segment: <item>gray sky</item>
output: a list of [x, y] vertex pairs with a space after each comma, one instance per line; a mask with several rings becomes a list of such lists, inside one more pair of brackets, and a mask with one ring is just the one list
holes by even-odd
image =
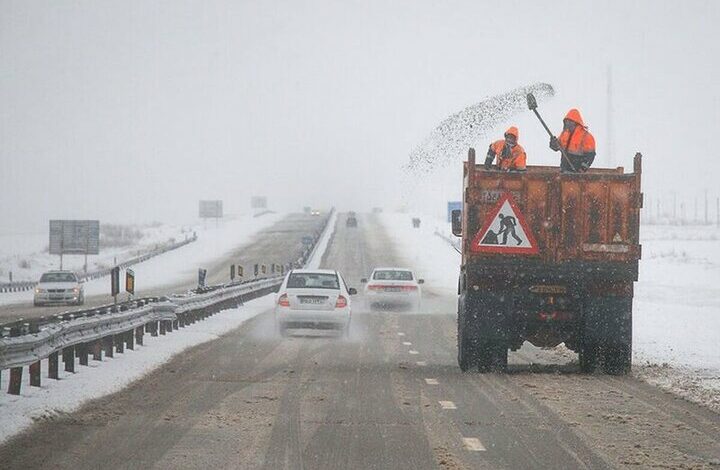
[[[198, 198], [223, 198], [227, 212], [247, 211], [250, 194], [268, 194], [275, 209], [296, 210], [309, 205], [362, 209], [377, 205], [401, 205], [401, 168], [412, 151], [443, 118], [490, 95], [539, 81], [553, 84], [557, 96], [540, 109], [555, 130], [569, 107], [578, 107], [598, 140], [598, 164], [609, 164], [607, 134], [607, 67], [613, 67], [613, 164], [630, 168], [635, 150], [646, 155], [644, 185], [648, 193], [676, 191], [691, 198], [706, 188], [716, 195], [718, 163], [713, 138], [720, 134], [720, 31], [720, 2], [526, 1], [245, 1], [0, 1], [0, 231], [46, 227], [48, 217], [100, 218], [105, 221], [190, 220], [196, 216]], [[423, 190], [412, 195], [410, 203], [435, 204], [459, 192], [460, 164], [425, 177]], [[547, 149], [547, 137], [532, 115], [527, 112], [507, 124], [517, 124], [531, 163], [556, 163], [558, 156]], [[483, 154], [490, 140], [474, 142]]]

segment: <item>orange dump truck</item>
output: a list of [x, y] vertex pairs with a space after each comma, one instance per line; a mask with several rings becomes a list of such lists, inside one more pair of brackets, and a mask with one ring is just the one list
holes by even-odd
[[453, 234], [462, 237], [462, 262], [458, 288], [458, 362], [463, 371], [475, 366], [481, 371], [504, 370], [507, 366], [508, 350], [518, 350], [525, 340], [539, 347], [552, 347], [562, 343], [578, 353], [581, 371], [590, 372], [601, 366], [607, 373], [622, 374], [630, 371], [632, 343], [632, 308], [633, 284], [637, 279], [641, 247], [639, 243], [639, 221], [642, 204], [641, 181], [641, 154], [635, 156], [633, 173], [624, 173], [624, 169], [591, 169], [585, 173], [561, 173], [558, 167], [528, 166], [527, 172], [511, 173], [484, 169], [482, 165], [476, 165], [474, 149], [470, 149], [468, 161], [464, 163], [463, 192], [463, 211], [453, 211]]

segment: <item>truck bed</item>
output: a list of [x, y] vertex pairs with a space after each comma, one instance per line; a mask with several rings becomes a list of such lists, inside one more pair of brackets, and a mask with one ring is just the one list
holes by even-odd
[[[642, 194], [640, 190], [641, 154], [635, 156], [633, 173], [624, 173], [623, 168], [609, 169], [592, 169], [585, 173], [560, 173], [559, 167], [529, 166], [526, 172], [511, 173], [485, 169], [475, 163], [474, 153], [471, 149], [469, 160], [464, 163], [463, 264], [481, 262], [489, 266], [510, 258], [517, 262], [520, 257], [531, 265], [541, 266], [573, 264], [581, 267], [594, 262], [609, 262], [636, 266], [641, 254], [639, 239], [639, 215], [642, 204]], [[510, 197], [522, 220], [535, 249], [511, 250], [509, 243], [494, 250], [478, 250], [476, 237], [497, 213], [500, 200]]]

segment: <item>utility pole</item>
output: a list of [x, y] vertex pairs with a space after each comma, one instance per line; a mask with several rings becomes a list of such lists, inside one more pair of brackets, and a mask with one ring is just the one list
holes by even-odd
[[673, 213], [672, 211], [674, 221], [678, 220], [677, 219], [677, 199], [676, 194], [677, 193], [673, 192]]
[[608, 167], [611, 168], [614, 166], [613, 149], [612, 119], [612, 69], [609, 64], [607, 67], [607, 104], [606, 115], [607, 123], [606, 121], [607, 143], [607, 155]]

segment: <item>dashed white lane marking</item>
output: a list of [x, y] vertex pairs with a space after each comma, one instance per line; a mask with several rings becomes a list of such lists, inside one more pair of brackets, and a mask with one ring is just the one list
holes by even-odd
[[465, 449], [469, 451], [486, 451], [486, 449], [478, 438], [463, 438], [463, 444]]
[[406, 346], [409, 346], [413, 344], [410, 342], [406, 342], [408, 341], [401, 343]]
[[426, 361], [418, 361], [417, 360], [416, 365], [421, 366], [425, 366], [427, 365]]
[[398, 332], [397, 335], [400, 336], [405, 336], [405, 333], [403, 332]]
[[449, 410], [453, 410], [457, 409], [456, 405], [451, 401], [439, 401], [439, 403], [443, 410], [444, 409]]
[[425, 380], [426, 384], [431, 385], [438, 385], [439, 383], [437, 379], [431, 378], [425, 378]]
[[419, 353], [419, 352], [415, 350], [408, 350], [409, 354], [414, 355], [420, 354]]

